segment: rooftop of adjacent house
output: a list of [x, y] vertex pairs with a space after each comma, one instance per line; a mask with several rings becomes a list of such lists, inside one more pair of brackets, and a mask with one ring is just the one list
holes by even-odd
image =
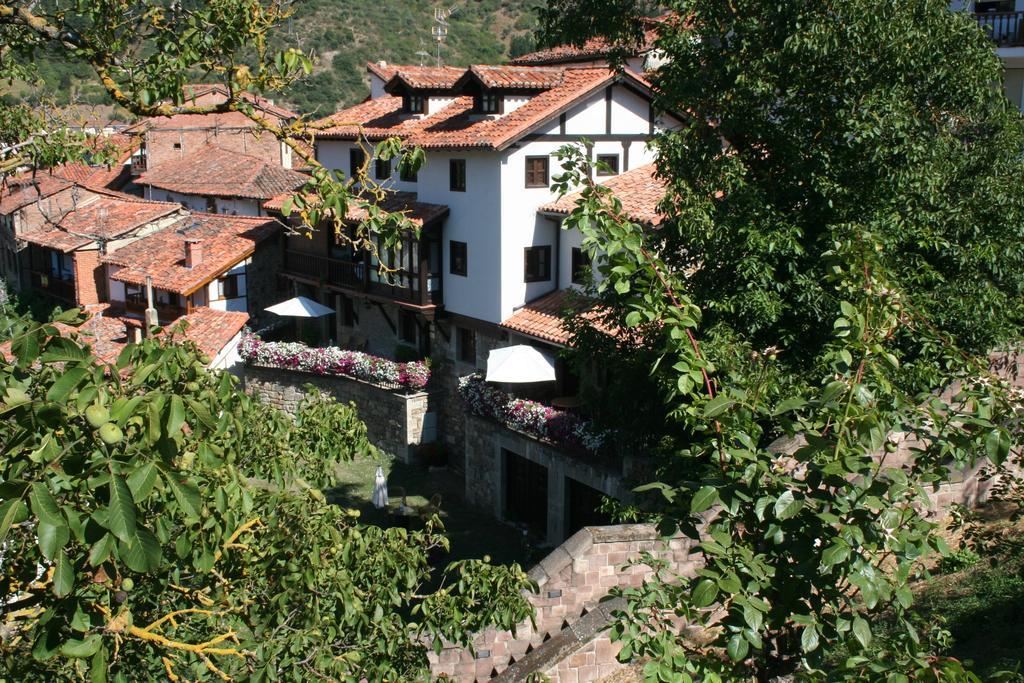
[[[142, 119], [122, 132], [139, 135], [149, 130], [170, 129], [251, 128], [256, 125], [248, 116], [238, 111], [229, 111], [216, 113], [202, 114], [183, 113], [167, 117], [151, 117]], [[227, 98], [227, 88], [221, 84], [194, 84], [183, 86], [184, 101], [182, 106], [200, 106], [220, 102]], [[267, 98], [251, 93], [243, 92], [240, 97], [253, 103], [254, 107], [276, 119], [288, 120], [297, 118], [298, 114], [275, 104]]]
[[[122, 267], [111, 275], [112, 279], [136, 285], [145, 285], [147, 277], [151, 277], [153, 286], [159, 289], [184, 295], [189, 295], [253, 254], [258, 244], [278, 233], [282, 226], [277, 221], [266, 218], [195, 213], [186, 217], [179, 223], [130, 243], [103, 257], [103, 262]], [[186, 242], [196, 244], [194, 260], [191, 267], [186, 263]]]
[[[570, 335], [563, 322], [563, 318], [567, 312], [583, 313], [593, 308], [593, 304], [577, 291], [568, 289], [554, 291], [530, 302], [518, 309], [508, 318], [501, 323], [501, 327], [542, 341], [562, 346], [569, 345]], [[605, 329], [595, 320], [595, 326], [599, 329]]]
[[80, 197], [73, 208], [54, 216], [49, 216], [49, 224], [19, 234], [19, 238], [36, 245], [64, 252], [68, 252], [88, 246], [96, 242], [116, 239], [157, 220], [181, 210], [181, 206], [173, 203], [150, 201], [118, 192], [95, 188], [79, 187]]
[[[640, 90], [648, 91], [648, 84], [637, 75], [627, 72], [618, 74], [606, 67], [593, 68], [505, 67], [476, 66], [463, 71], [463, 77], [446, 93], [453, 97], [453, 102], [421, 118], [403, 112], [403, 98], [391, 94], [371, 99], [316, 122], [321, 127], [319, 139], [356, 139], [359, 135], [375, 141], [397, 135], [411, 144], [427, 148], [458, 148], [475, 147], [503, 149], [569, 109], [582, 99], [616, 81], [627, 81]], [[471, 80], [496, 83], [521, 84], [516, 87], [537, 92], [529, 100], [509, 113], [499, 116], [481, 116], [473, 111], [474, 98], [458, 88]], [[389, 87], [393, 85], [407, 67], [396, 65]], [[512, 88], [510, 84], [495, 87]]]
[[0, 215], [7, 215], [27, 206], [38, 200], [55, 194], [72, 186], [74, 182], [51, 172], [42, 170], [33, 172], [26, 172], [4, 178], [0, 186]]
[[[664, 216], [657, 209], [665, 194], [666, 185], [664, 180], [656, 176], [656, 164], [647, 164], [607, 179], [600, 184], [610, 189], [621, 204], [623, 212], [631, 221], [656, 226], [663, 222]], [[541, 206], [538, 212], [550, 214], [566, 215], [573, 211], [581, 198], [581, 192], [564, 195], [556, 201]]]
[[528, 66], [567, 64], [575, 62], [589, 62], [607, 58], [618, 48], [630, 53], [641, 55], [653, 49], [654, 43], [658, 36], [658, 25], [675, 17], [672, 12], [661, 16], [643, 20], [644, 32], [639, 44], [631, 46], [619, 46], [601, 37], [591, 38], [580, 45], [559, 45], [531, 52], [512, 59], [509, 63], [513, 65]]
[[227, 150], [209, 144], [182, 158], [166, 162], [138, 177], [136, 183], [183, 194], [209, 196], [260, 199], [268, 199], [285, 192], [294, 191], [305, 185], [310, 176], [286, 169], [257, 157]]
[[[403, 212], [407, 218], [418, 227], [422, 227], [432, 224], [449, 214], [449, 206], [416, 201], [418, 194], [413, 192], [395, 191], [388, 191], [384, 199], [376, 202], [377, 206], [388, 212]], [[364, 208], [350, 204], [347, 210], [346, 221], [357, 223], [365, 220], [368, 216], [368, 212]], [[269, 211], [281, 211], [285, 200], [294, 194], [289, 192], [277, 196], [263, 204], [263, 208]]]
[[[230, 312], [211, 309], [207, 307], [199, 307], [162, 329], [161, 335], [171, 334], [173, 339], [192, 341], [204, 355], [212, 360], [247, 324], [249, 316], [244, 312]], [[127, 344], [134, 340], [129, 338], [129, 330], [141, 329], [143, 321], [119, 315], [107, 303], [89, 308], [87, 312], [93, 315], [81, 325], [74, 327], [61, 323], [54, 324], [64, 335], [76, 334], [92, 348], [94, 354], [102, 363], [114, 363]], [[13, 357], [10, 350], [10, 341], [0, 345], [0, 354], [10, 361]], [[183, 323], [183, 332], [178, 332], [178, 326]]]

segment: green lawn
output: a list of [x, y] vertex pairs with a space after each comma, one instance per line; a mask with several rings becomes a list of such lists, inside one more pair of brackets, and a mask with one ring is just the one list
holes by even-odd
[[[383, 465], [388, 476], [388, 484], [392, 508], [398, 504], [397, 489], [405, 489], [407, 504], [413, 507], [425, 505], [435, 493], [441, 496], [441, 514], [451, 546], [450, 560], [465, 559], [479, 559], [488, 555], [494, 563], [507, 564], [517, 562], [527, 570], [543, 556], [543, 551], [536, 551], [526, 545], [519, 531], [498, 521], [486, 512], [466, 506], [463, 502], [463, 481], [459, 476], [448, 471], [429, 472], [426, 468], [394, 461]], [[386, 526], [392, 523], [385, 511], [374, 508], [371, 501], [375, 470], [379, 462], [372, 459], [358, 459], [340, 466], [339, 486], [327, 493], [329, 500], [345, 507], [359, 509], [363, 523]]]

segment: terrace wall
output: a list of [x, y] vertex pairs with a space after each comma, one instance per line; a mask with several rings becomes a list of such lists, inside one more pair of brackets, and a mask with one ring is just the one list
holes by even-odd
[[417, 445], [433, 441], [436, 437], [433, 414], [435, 398], [427, 392], [404, 394], [389, 390], [352, 378], [316, 375], [298, 371], [246, 366], [241, 371], [243, 386], [247, 392], [257, 395], [265, 402], [294, 415], [306, 392], [305, 385], [310, 384], [341, 402], [355, 404], [360, 419], [366, 422], [370, 443], [404, 462], [411, 462]]

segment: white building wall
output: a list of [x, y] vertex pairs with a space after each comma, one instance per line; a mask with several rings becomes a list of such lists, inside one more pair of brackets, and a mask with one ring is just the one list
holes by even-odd
[[[216, 310], [238, 312], [247, 312], [246, 273], [246, 266], [251, 262], [251, 258], [237, 264], [227, 271], [220, 275], [205, 287], [206, 300], [210, 308]], [[238, 275], [238, 297], [228, 299], [220, 297], [219, 280], [230, 275]], [[194, 300], [194, 305], [198, 305]]]
[[[208, 208], [207, 197], [202, 195], [185, 194], [173, 192], [150, 186], [145, 186], [145, 198], [161, 201], [180, 203], [188, 209], [197, 212], [207, 212]], [[242, 199], [214, 198], [216, 213], [229, 215], [260, 216], [264, 215], [260, 200]]]

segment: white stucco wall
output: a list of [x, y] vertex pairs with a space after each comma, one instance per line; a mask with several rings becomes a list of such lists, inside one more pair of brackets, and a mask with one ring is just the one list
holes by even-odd
[[[251, 262], [251, 258], [237, 264], [233, 267], [205, 286], [205, 297], [209, 307], [214, 310], [247, 312], [246, 281], [246, 266]], [[218, 280], [231, 275], [238, 275], [238, 297], [228, 299], [220, 297]], [[194, 305], [199, 305], [194, 299]]]
[[[177, 193], [150, 186], [145, 186], [145, 194], [146, 198], [155, 200], [179, 203], [191, 210], [197, 212], [207, 212], [207, 196]], [[216, 213], [231, 215], [258, 216], [264, 215], [260, 201], [247, 199], [214, 198]]]

